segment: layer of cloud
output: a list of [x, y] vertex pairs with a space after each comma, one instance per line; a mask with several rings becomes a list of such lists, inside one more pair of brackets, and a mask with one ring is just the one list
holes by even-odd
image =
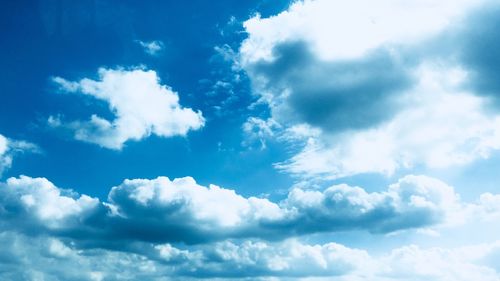
[[460, 223], [480, 213], [484, 217], [487, 212], [492, 219], [499, 213], [498, 209], [491, 208], [491, 203], [497, 195], [485, 194], [479, 203], [469, 204], [463, 203], [452, 187], [436, 179], [410, 175], [389, 186], [386, 191], [368, 193], [364, 189], [343, 184], [330, 187], [322, 191], [293, 188], [286, 198], [277, 203], [261, 198], [240, 196], [233, 190], [212, 185], [205, 187], [198, 184], [190, 177], [171, 180], [165, 177], [149, 180], [144, 179], [126, 180], [120, 185], [112, 188], [107, 202], [57, 187], [46, 179], [29, 177], [11, 178], [0, 185], [0, 229], [35, 234], [46, 234], [77, 239], [83, 244], [119, 247], [127, 241], [138, 241], [159, 243], [170, 242], [182, 242], [190, 244], [200, 244], [234, 238], [256, 238], [274, 241], [300, 235], [327, 232], [363, 230], [375, 233], [387, 233], [408, 229], [423, 228]]
[[163, 137], [177, 136], [184, 136], [191, 130], [196, 130], [202, 127], [205, 121], [200, 111], [196, 112], [189, 108], [183, 108], [179, 103], [178, 94], [169, 87], [161, 84], [155, 71], [138, 69], [130, 70], [100, 68], [99, 73], [99, 81], [85, 78], [77, 82], [68, 81], [60, 77], [53, 78], [54, 82], [59, 85], [61, 90], [73, 93], [79, 93], [92, 96], [109, 104], [109, 108], [115, 117], [111, 121], [95, 114], [87, 121], [75, 121], [66, 123], [55, 117], [49, 117], [49, 125], [67, 127], [74, 131], [75, 139], [97, 144], [103, 147], [111, 149], [121, 149], [125, 143], [130, 140], [138, 141], [153, 134]]
[[137, 252], [78, 247], [71, 240], [54, 238], [49, 236], [33, 237], [13, 232], [0, 232], [0, 243], [2, 250], [0, 257], [0, 278], [8, 280], [70, 280], [107, 281], [120, 280], [193, 280], [223, 280], [227, 278], [234, 280], [333, 280], [350, 281], [355, 280], [388, 281], [396, 280], [403, 281], [423, 280], [438, 281], [456, 281], [475, 280], [496, 281], [500, 280], [498, 263], [494, 259], [500, 254], [500, 242], [494, 242], [455, 248], [426, 248], [410, 245], [377, 255], [371, 254], [364, 250], [349, 248], [336, 243], [316, 244], [306, 244], [293, 239], [277, 243], [262, 242], [257, 240], [241, 242], [227, 241], [196, 247], [179, 248], [170, 244], [142, 244]]
[[222, 278], [264, 280], [274, 277], [284, 280], [300, 280], [311, 277], [332, 280], [411, 280], [422, 279], [439, 281], [458, 280], [499, 280], [496, 258], [500, 252], [499, 242], [454, 249], [435, 248], [425, 249], [412, 245], [377, 255], [335, 243], [309, 245], [299, 241], [297, 235], [329, 231], [363, 229], [375, 232], [387, 232], [419, 227], [430, 227], [439, 223], [455, 223], [464, 219], [475, 221], [482, 219], [497, 221], [500, 216], [500, 209], [495, 206], [500, 195], [485, 193], [475, 203], [464, 203], [450, 186], [438, 180], [423, 176], [406, 176], [390, 186], [386, 191], [369, 193], [361, 188], [344, 185], [331, 186], [323, 191], [292, 189], [286, 198], [278, 203], [259, 198], [245, 198], [231, 190], [214, 186], [206, 187], [196, 184], [192, 178], [182, 178], [171, 181], [167, 178], [126, 180], [120, 185], [112, 188], [107, 202], [57, 187], [44, 178], [23, 177], [9, 179], [0, 185], [0, 277], [10, 279], [15, 276], [20, 280], [115, 280], [145, 279], [150, 280], [174, 280], [180, 277], [186, 280]]

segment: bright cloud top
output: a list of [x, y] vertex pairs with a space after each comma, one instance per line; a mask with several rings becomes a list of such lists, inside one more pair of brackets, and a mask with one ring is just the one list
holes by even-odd
[[358, 0], [349, 2], [334, 0], [320, 0], [312, 1], [296, 1], [289, 9], [275, 16], [267, 18], [262, 18], [258, 15], [245, 22], [244, 26], [250, 37], [244, 41], [241, 48], [241, 52], [245, 62], [254, 62], [261, 59], [272, 59], [272, 50], [277, 44], [289, 41], [304, 40], [313, 47], [313, 51], [324, 59], [351, 59], [363, 56], [366, 52], [387, 44], [405, 44], [412, 43], [428, 38], [447, 27], [451, 22], [473, 6], [477, 5], [479, 1], [464, 0], [454, 1], [442, 1], [436, 2], [423, 0], [411, 1], [366, 1]]
[[[495, 81], [497, 64], [491, 63], [489, 57], [496, 55], [498, 33], [486, 27], [496, 26], [495, 9], [491, 9], [482, 1], [413, 1], [401, 3], [392, 1], [357, 1], [346, 3], [339, 1], [297, 1], [287, 10], [269, 18], [254, 17], [244, 23], [248, 37], [240, 46], [240, 63], [251, 79], [254, 93], [270, 108], [271, 118], [279, 124], [271, 132], [289, 141], [290, 128], [305, 126], [318, 131], [314, 136], [302, 139], [303, 148], [288, 160], [277, 163], [276, 167], [302, 177], [333, 179], [365, 173], [378, 173], [390, 175], [399, 170], [420, 167], [435, 169], [467, 164], [487, 157], [500, 148], [500, 116], [497, 111], [488, 108], [496, 99], [499, 90]], [[488, 49], [480, 52], [473, 47], [480, 40], [487, 42]], [[448, 36], [450, 44], [438, 44], [443, 36]]]
[[128, 180], [110, 190], [107, 202], [56, 187], [46, 179], [23, 176], [19, 178], [11, 178], [0, 185], [1, 229], [31, 233], [31, 229], [37, 229], [37, 233], [48, 233], [57, 236], [98, 243], [105, 241], [116, 243], [129, 241], [158, 242], [184, 242], [190, 244], [200, 244], [234, 238], [255, 238], [268, 240], [287, 239], [291, 234], [300, 235], [327, 232], [362, 230], [378, 233], [388, 233], [400, 230], [450, 225], [463, 222], [476, 214], [494, 218], [499, 210], [489, 207], [498, 195], [485, 194], [477, 204], [464, 204], [453, 188], [438, 180], [423, 176], [406, 176], [390, 186], [386, 191], [369, 193], [362, 188], [345, 185], [336, 185], [320, 191], [293, 188], [285, 199], [277, 203], [261, 198], [239, 196], [234, 190], [221, 188], [213, 185], [206, 187], [199, 185], [190, 177], [172, 180], [165, 177], [149, 180], [142, 179]]
[[[106, 280], [117, 266], [126, 264], [123, 275], [115, 276], [112, 280], [134, 277], [155, 280], [161, 276], [169, 275], [195, 279], [215, 277], [240, 278], [277, 277], [298, 278], [303, 277], [346, 278], [338, 280], [414, 280], [415, 276], [437, 280], [470, 280], [473, 276], [485, 280], [498, 280], [497, 265], [493, 262], [500, 249], [498, 242], [455, 249], [436, 248], [426, 249], [411, 245], [373, 256], [366, 251], [332, 243], [309, 245], [299, 241], [295, 235], [328, 231], [362, 229], [385, 232], [417, 227], [426, 227], [451, 220], [455, 216], [476, 220], [480, 218], [498, 219], [500, 210], [492, 207], [500, 195], [483, 194], [476, 203], [462, 203], [453, 188], [438, 180], [423, 176], [406, 176], [383, 192], [368, 193], [361, 188], [344, 185], [333, 186], [322, 191], [292, 189], [286, 198], [278, 203], [255, 197], [245, 198], [231, 190], [214, 186], [206, 187], [198, 185], [191, 177], [171, 180], [167, 178], [126, 180], [120, 185], [112, 188], [107, 203], [69, 190], [59, 188], [46, 179], [22, 176], [9, 179], [0, 185], [0, 242], [5, 246], [0, 257], [11, 260], [10, 264], [0, 263], [0, 270], [0, 276], [9, 277], [11, 273], [29, 269], [21, 274], [29, 280], [35, 276], [76, 279], [73, 270], [77, 263], [82, 270], [81, 280]], [[54, 259], [60, 261], [65, 266], [52, 267]], [[25, 246], [30, 249], [28, 256]]]
[[58, 84], [63, 91], [88, 95], [107, 102], [111, 111], [115, 116], [115, 120], [108, 120], [95, 114], [87, 121], [76, 121], [66, 124], [62, 124], [58, 118], [53, 117], [49, 118], [49, 124], [55, 126], [62, 125], [74, 130], [75, 138], [79, 140], [97, 144], [110, 149], [121, 149], [125, 143], [130, 140], [138, 141], [153, 134], [163, 137], [184, 136], [191, 130], [196, 130], [202, 127], [205, 121], [200, 111], [196, 112], [189, 108], [183, 108], [179, 103], [179, 97], [170, 87], [160, 84], [156, 71], [139, 69], [131, 70], [100, 68], [99, 72], [99, 81], [85, 78], [77, 82], [72, 82], [59, 77], [52, 78], [54, 82]]

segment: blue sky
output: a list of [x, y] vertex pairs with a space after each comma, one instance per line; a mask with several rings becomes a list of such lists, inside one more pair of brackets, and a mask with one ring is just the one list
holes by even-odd
[[500, 165], [500, 109], [498, 3], [487, 0], [424, 1], [358, 0], [349, 2], [333, 0], [285, 1], [173, 1], [42, 0], [5, 3], [0, 11], [0, 232], [0, 280], [341, 280], [345, 281], [434, 280], [500, 280], [500, 229], [496, 226], [500, 216], [500, 196], [498, 172]]

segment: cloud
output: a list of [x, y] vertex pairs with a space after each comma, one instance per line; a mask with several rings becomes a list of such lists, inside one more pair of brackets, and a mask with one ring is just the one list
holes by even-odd
[[162, 41], [157, 40], [151, 41], [145, 41], [137, 40], [136, 42], [141, 46], [143, 47], [144, 51], [148, 54], [152, 56], [156, 56], [157, 55], [164, 49], [164, 45]]
[[[494, 28], [499, 8], [487, 1], [468, 1], [431, 3], [427, 1], [413, 1], [395, 4], [391, 1], [367, 3], [316, 0], [295, 2], [287, 10], [269, 18], [254, 17], [243, 23], [249, 36], [240, 46], [240, 64], [250, 77], [254, 93], [269, 106], [271, 118], [280, 124], [282, 131], [275, 133], [279, 140], [295, 140], [294, 147], [299, 143], [303, 145], [290, 159], [276, 163], [276, 167], [299, 177], [333, 179], [365, 173], [380, 173], [389, 176], [399, 170], [420, 167], [437, 169], [463, 165], [488, 157], [500, 148], [499, 113], [489, 107], [495, 105], [498, 91], [496, 85], [497, 38]], [[317, 133], [308, 137], [296, 138], [292, 128], [309, 128]]]
[[191, 272], [185, 272], [185, 274], [200, 277], [227, 277], [232, 278], [268, 276], [298, 277], [315, 276], [337, 276], [347, 274], [362, 264], [369, 266], [370, 261], [368, 253], [362, 250], [353, 249], [334, 243], [330, 243], [322, 245], [307, 245], [294, 240], [290, 240], [280, 243], [272, 243], [248, 241], [238, 244], [229, 241], [221, 242], [204, 249], [203, 254], [207, 258], [205, 263], [200, 263], [198, 267]]
[[283, 201], [275, 203], [267, 199], [252, 197], [246, 198], [231, 190], [212, 185], [206, 187], [199, 185], [190, 177], [171, 180], [163, 176], [152, 180], [141, 179], [126, 180], [120, 185], [112, 188], [106, 202], [67, 190], [58, 188], [46, 179], [23, 176], [9, 179], [0, 186], [0, 229], [20, 231], [33, 234], [47, 234], [79, 240], [83, 244], [117, 246], [129, 241], [137, 241], [158, 243], [181, 242], [192, 244], [200, 244], [234, 238], [255, 238], [269, 240], [280, 240], [295, 236], [325, 232], [363, 230], [378, 233], [385, 233], [414, 228], [426, 228], [448, 223], [457, 217], [466, 216], [460, 210], [464, 208], [453, 188], [438, 180], [423, 176], [406, 176], [390, 186], [386, 191], [369, 193], [359, 187], [352, 187], [344, 184], [332, 186], [322, 191], [293, 188]]
[[347, 61], [321, 61], [305, 42], [282, 42], [273, 48], [273, 55], [274, 59], [270, 62], [263, 60], [246, 65], [245, 69], [253, 81], [254, 90], [262, 95], [262, 100], [269, 104], [274, 118], [277, 122], [290, 125], [295, 124], [306, 123], [330, 132], [334, 132], [349, 129], [359, 129], [366, 128], [385, 120], [393, 115], [398, 105], [396, 94], [410, 85], [412, 78], [407, 70], [408, 66], [395, 54], [383, 49], [374, 50], [361, 58]]
[[12, 159], [10, 157], [5, 154], [7, 154], [8, 146], [8, 140], [4, 136], [0, 135], [0, 176], [4, 170], [9, 167], [10, 167]]
[[453, 48], [447, 48], [454, 50], [453, 54], [457, 57], [463, 65], [469, 72], [470, 77], [469, 82], [469, 87], [478, 95], [490, 99], [497, 111], [500, 105], [500, 83], [496, 77], [500, 69], [499, 65], [500, 61], [500, 39], [499, 41], [500, 32], [494, 27], [499, 25], [500, 7], [497, 3], [492, 3], [470, 15], [467, 19], [466, 23], [459, 26], [453, 35], [449, 36]]
[[13, 158], [15, 154], [23, 152], [39, 152], [40, 150], [37, 145], [24, 141], [22, 141], [9, 139], [4, 136], [0, 134], [0, 178], [4, 171], [11, 167]]
[[432, 280], [469, 280], [478, 278], [482, 280], [498, 280], [500, 277], [495, 269], [480, 261], [481, 258], [487, 256], [489, 251], [496, 252], [500, 249], [498, 242], [493, 242], [487, 246], [490, 250], [485, 251], [485, 245], [478, 245], [467, 247], [452, 249], [435, 248], [423, 249], [415, 245], [407, 246], [394, 250], [388, 255], [381, 259], [381, 263], [387, 265], [380, 275], [389, 278], [389, 280], [417, 280], [421, 279]]
[[257, 143], [259, 144], [259, 148], [262, 150], [266, 148], [266, 141], [274, 136], [274, 132], [281, 127], [278, 123], [271, 118], [269, 118], [266, 120], [259, 118], [253, 117], [249, 117], [242, 127], [245, 135], [245, 139], [241, 144], [247, 147], [253, 147]]
[[87, 121], [75, 121], [68, 123], [63, 122], [56, 117], [49, 118], [49, 125], [66, 127], [74, 131], [75, 139], [97, 144], [106, 148], [120, 150], [128, 140], [138, 141], [153, 134], [161, 137], [184, 136], [191, 130], [196, 130], [202, 127], [205, 121], [200, 111], [196, 112], [189, 108], [183, 108], [179, 103], [178, 94], [169, 87], [161, 84], [155, 71], [139, 69], [128, 70], [120, 69], [108, 69], [102, 68], [98, 70], [99, 80], [85, 78], [77, 82], [68, 81], [58, 76], [52, 79], [63, 91], [88, 95], [108, 103], [110, 110], [114, 116], [113, 120], [106, 119], [95, 114]]
[[301, 241], [298, 235], [331, 231], [363, 229], [375, 232], [387, 232], [418, 227], [431, 227], [438, 223], [445, 223], [461, 216], [471, 221], [487, 216], [494, 220], [498, 219], [498, 208], [493, 207], [499, 195], [486, 193], [475, 203], [463, 203], [451, 186], [431, 177], [410, 175], [389, 186], [386, 191], [369, 193], [361, 188], [343, 184], [330, 187], [322, 191], [295, 188], [279, 203], [255, 197], [245, 198], [228, 189], [212, 186], [206, 187], [199, 185], [191, 178], [176, 179], [172, 181], [167, 178], [126, 180], [120, 185], [112, 188], [106, 202], [65, 189], [58, 188], [46, 179], [23, 176], [9, 179], [0, 186], [0, 278], [26, 280], [127, 280], [133, 279], [164, 280], [165, 275], [186, 280], [227, 278], [244, 280], [275, 277], [296, 280], [311, 277], [344, 280], [413, 280], [417, 277], [435, 281], [456, 280], [498, 280], [498, 265], [494, 262], [499, 253], [500, 243], [496, 242], [453, 249], [441, 248], [424, 249], [413, 244], [375, 255], [361, 249], [351, 248], [336, 243], [308, 244]]
[[362, 57], [368, 52], [387, 45], [410, 45], [428, 38], [453, 25], [454, 20], [462, 16], [470, 9], [479, 5], [484, 1], [461, 0], [457, 1], [441, 1], [437, 3], [426, 1], [409, 1], [398, 3], [388, 0], [373, 2], [359, 0], [347, 2], [336, 0], [318, 0], [314, 1], [296, 1], [287, 10], [265, 19], [258, 15], [244, 22], [244, 26], [249, 35], [242, 45], [240, 51], [246, 64], [250, 64], [264, 59], [269, 61], [274, 58], [272, 52], [277, 45], [288, 42], [304, 41], [321, 60], [348, 60]]
[[[213, 244], [198, 248], [179, 249], [169, 244], [142, 245], [150, 250], [142, 253], [136, 253], [99, 249], [88, 249], [75, 247], [70, 241], [47, 237], [32, 238], [25, 235], [11, 232], [1, 232], [0, 237], [0, 244], [3, 250], [0, 254], [0, 277], [4, 279], [27, 280], [135, 280], [139, 279], [156, 280], [185, 280], [225, 278], [237, 279], [250, 277], [255, 278], [273, 276], [293, 277], [316, 276], [336, 276], [349, 273], [361, 263], [371, 262], [368, 254], [364, 251], [332, 243], [321, 245], [308, 245], [292, 240], [281, 243], [271, 243], [256, 241], [249, 241], [238, 243], [227, 241]], [[80, 269], [76, 273], [75, 268]]]
[[389, 175], [402, 168], [411, 168], [422, 165], [432, 168], [442, 168], [466, 164], [479, 159], [488, 158], [491, 153], [500, 148], [500, 116], [485, 111], [486, 101], [469, 92], [460, 89], [467, 74], [459, 68], [451, 69], [432, 64], [419, 67], [419, 83], [413, 88], [414, 98], [410, 99], [412, 106], [403, 110], [389, 121], [369, 129], [340, 135], [334, 138], [323, 136], [310, 138], [304, 149], [288, 161], [278, 164], [277, 167], [302, 176], [310, 177], [321, 176], [329, 178], [335, 178], [364, 173], [376, 172]]
[[309, 280], [362, 280], [389, 281], [393, 280], [408, 281], [425, 279], [433, 281], [462, 280], [475, 280], [496, 281], [500, 277], [496, 271], [499, 265], [490, 262], [500, 253], [500, 242], [494, 242], [455, 248], [424, 248], [414, 245], [405, 246], [386, 252], [375, 255], [360, 249], [350, 248], [336, 243], [314, 244], [307, 244], [294, 239], [273, 243], [258, 241], [247, 241], [241, 242], [227, 241], [204, 245], [200, 247], [187, 247], [179, 248], [170, 244], [140, 245], [147, 250], [140, 253], [135, 252], [88, 248], [78, 248], [71, 240], [48, 237], [32, 237], [12, 232], [1, 232], [0, 237], [0, 244], [2, 248], [0, 255], [0, 278], [8, 280], [79, 280], [92, 281], [115, 280], [193, 280], [219, 280], [227, 278], [234, 280]]

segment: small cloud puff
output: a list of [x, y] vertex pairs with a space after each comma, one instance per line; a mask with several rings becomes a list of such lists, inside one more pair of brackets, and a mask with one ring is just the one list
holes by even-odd
[[135, 69], [130, 70], [101, 68], [98, 72], [100, 80], [94, 80], [86, 78], [76, 82], [69, 81], [59, 77], [54, 77], [53, 80], [63, 91], [88, 95], [107, 102], [111, 111], [115, 116], [114, 120], [109, 120], [94, 114], [86, 121], [76, 121], [65, 123], [57, 117], [50, 116], [48, 120], [50, 126], [62, 126], [74, 131], [74, 139], [97, 144], [106, 148], [118, 150], [122, 149], [125, 143], [130, 140], [138, 141], [153, 134], [161, 137], [184, 136], [191, 130], [197, 130], [204, 126], [205, 121], [200, 111], [196, 112], [189, 108], [184, 108], [180, 105], [178, 94], [169, 87], [161, 84], [156, 72], [151, 70]]
[[146, 41], [136, 40], [136, 41], [139, 45], [143, 47], [144, 51], [145, 52], [150, 55], [153, 56], [160, 54], [160, 52], [164, 49], [164, 45], [162, 41], [157, 40], [151, 41]]

